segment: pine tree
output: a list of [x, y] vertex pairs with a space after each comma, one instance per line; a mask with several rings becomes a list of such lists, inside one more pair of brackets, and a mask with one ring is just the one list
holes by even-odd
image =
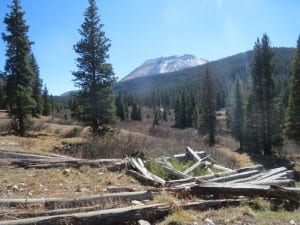
[[131, 119], [132, 120], [138, 121], [139, 119], [139, 106], [136, 104], [138, 103], [134, 103], [132, 106]]
[[115, 101], [116, 111], [116, 116], [120, 118], [121, 120], [125, 120], [127, 119], [127, 115], [126, 115], [127, 113], [125, 107], [124, 99], [122, 94], [119, 92], [118, 96], [117, 96]]
[[8, 108], [9, 113], [13, 120], [15, 131], [22, 136], [24, 136], [26, 131], [31, 124], [31, 116], [32, 110], [37, 106], [32, 96], [32, 90], [31, 86], [33, 79], [33, 74], [29, 59], [31, 42], [29, 40], [27, 34], [29, 28], [26, 24], [24, 17], [24, 13], [22, 10], [19, 0], [13, 0], [11, 7], [10, 5], [11, 12], [4, 17], [4, 22], [7, 26], [7, 33], [3, 34], [3, 40], [7, 43], [6, 50], [6, 56], [7, 58], [5, 66], [5, 71], [7, 75], [6, 92], [7, 96]]
[[89, 6], [84, 14], [85, 18], [83, 23], [79, 32], [82, 38], [74, 47], [75, 52], [80, 56], [76, 59], [78, 70], [73, 72], [75, 85], [80, 88], [80, 94], [82, 99], [84, 99], [82, 107], [85, 114], [84, 118], [87, 125], [91, 126], [93, 134], [105, 134], [106, 130], [106, 125], [112, 125], [115, 121], [115, 114], [114, 101], [112, 93], [112, 87], [115, 83], [115, 78], [111, 64], [107, 63], [108, 55], [108, 51], [110, 47], [110, 41], [107, 39], [103, 30], [103, 24], [101, 24], [95, 0], [89, 0]]
[[243, 103], [241, 91], [240, 82], [238, 77], [237, 76], [235, 83], [234, 95], [233, 97], [234, 99], [232, 103], [231, 116], [231, 121], [230, 128], [232, 136], [237, 139], [240, 143], [240, 148], [242, 151], [243, 147], [243, 136], [244, 116]]
[[288, 107], [286, 117], [286, 130], [285, 132], [288, 138], [294, 140], [298, 142], [300, 141], [300, 37], [299, 35], [297, 42], [297, 47], [292, 66], [292, 74], [290, 92], [289, 96]]
[[[273, 52], [270, 46], [270, 42], [268, 37], [265, 33], [262, 38], [261, 41], [258, 39], [254, 47], [254, 56], [252, 64], [252, 81], [251, 92], [249, 96], [246, 114], [247, 114], [248, 118], [246, 120], [246, 127], [247, 141], [251, 146], [248, 145], [247, 148], [256, 151], [263, 150], [264, 155], [271, 155], [272, 145], [272, 116], [274, 108], [274, 99], [275, 93], [274, 89], [275, 87], [273, 79], [273, 72], [274, 68], [273, 61]], [[257, 148], [259, 149], [253, 149], [253, 147]]]
[[174, 109], [175, 115], [175, 127], [180, 128], [181, 128], [182, 125], [180, 124], [182, 124], [181, 119], [182, 118], [181, 113], [182, 115], [181, 108], [181, 103], [180, 96], [177, 96]]
[[160, 111], [159, 109], [155, 109], [154, 118], [152, 127], [153, 126], [154, 127], [160, 125], [161, 116]]
[[51, 102], [49, 96], [47, 87], [45, 86], [43, 90], [42, 96], [43, 104], [43, 108], [42, 115], [47, 116], [49, 116], [51, 111]]
[[212, 75], [209, 70], [208, 65], [207, 66], [205, 72], [202, 76], [201, 79], [201, 94], [200, 98], [201, 104], [201, 111], [199, 129], [199, 133], [203, 134], [208, 135], [208, 141], [209, 145], [214, 145], [215, 143], [215, 131], [216, 123], [215, 102], [215, 90], [214, 83]]
[[167, 108], [167, 106], [164, 106], [163, 109], [163, 119], [166, 123], [168, 121]]
[[6, 96], [5, 93], [5, 84], [4, 75], [0, 70], [0, 109], [5, 109], [6, 106], [5, 101]]
[[42, 114], [43, 106], [42, 91], [42, 87], [43, 85], [40, 76], [39, 66], [38, 66], [35, 58], [33, 54], [34, 53], [31, 53], [30, 58], [30, 62], [33, 73], [32, 93], [32, 96], [36, 103], [36, 107], [33, 109], [32, 114], [33, 116], [37, 116], [40, 114]]
[[75, 95], [72, 99], [71, 111], [71, 115], [72, 119], [79, 121], [81, 121], [81, 116], [83, 113], [83, 109], [81, 107], [82, 104], [79, 103], [79, 98], [76, 96]]

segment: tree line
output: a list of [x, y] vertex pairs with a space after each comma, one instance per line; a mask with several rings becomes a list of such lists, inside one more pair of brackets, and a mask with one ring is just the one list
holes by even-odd
[[[116, 121], [116, 117], [122, 120], [130, 119], [139, 121], [143, 119], [142, 105], [152, 107], [155, 112], [153, 126], [159, 125], [161, 119], [168, 120], [167, 113], [173, 111], [175, 115], [174, 126], [179, 128], [194, 127], [202, 134], [207, 136], [208, 143], [212, 146], [215, 142], [216, 110], [226, 107], [228, 126], [233, 137], [240, 141], [240, 149], [261, 152], [267, 155], [272, 154], [272, 146], [282, 144], [285, 137], [299, 142], [300, 122], [300, 95], [299, 91], [300, 73], [300, 37], [292, 60], [289, 56], [290, 49], [276, 49], [271, 47], [269, 38], [266, 34], [255, 42], [253, 50], [245, 55], [252, 62], [243, 64], [235, 63], [240, 60], [238, 56], [230, 58], [232, 67], [228, 69], [220, 62], [209, 63], [203, 66], [174, 73], [162, 77], [150, 78], [155, 82], [159, 81], [157, 88], [147, 89], [134, 92], [119, 88], [119, 93], [114, 96], [113, 89], [116, 83], [112, 65], [107, 63], [110, 40], [106, 37], [95, 0], [89, 0], [89, 6], [84, 12], [84, 21], [79, 30], [81, 38], [74, 46], [74, 50], [77, 55], [77, 70], [72, 72], [74, 79], [74, 84], [80, 89], [75, 94], [69, 107], [72, 111], [72, 117], [90, 127], [94, 135], [105, 134]], [[31, 47], [32, 43], [28, 37], [28, 29], [19, 0], [13, 0], [10, 9], [10, 13], [5, 16], [4, 22], [7, 26], [7, 31], [2, 35], [6, 45], [6, 62], [4, 70], [0, 77], [0, 106], [7, 109], [13, 121], [15, 131], [23, 136], [31, 123], [31, 117], [42, 115], [48, 115], [53, 107], [53, 99], [49, 96], [48, 91], [40, 78], [39, 69]], [[274, 63], [274, 55], [280, 50], [284, 60]], [[292, 61], [291, 74], [286, 65]], [[125, 83], [134, 89], [134, 81]], [[172, 80], [164, 86], [162, 80]], [[186, 73], [184, 79], [179, 73]]]

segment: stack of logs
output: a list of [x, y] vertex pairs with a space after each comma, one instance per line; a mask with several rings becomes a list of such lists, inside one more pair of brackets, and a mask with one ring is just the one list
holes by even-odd
[[[192, 159], [196, 162], [190, 167], [183, 172], [174, 168], [170, 161], [170, 158], [160, 158], [156, 159], [156, 163], [170, 173], [175, 179], [169, 180], [165, 180], [153, 174], [144, 166], [144, 162], [139, 158], [129, 158], [128, 160], [130, 164], [128, 171], [128, 173], [138, 179], [145, 184], [157, 187], [172, 187], [179, 188], [192, 186], [196, 184], [215, 183], [221, 184], [224, 186], [259, 186], [274, 185], [284, 187], [295, 187], [294, 173], [293, 170], [289, 170], [285, 167], [275, 168], [265, 172], [262, 165], [256, 165], [233, 170], [220, 165], [210, 156], [205, 153], [207, 152], [196, 152], [188, 146], [185, 154], [174, 155], [174, 158], [181, 160], [188, 160]], [[197, 176], [190, 176], [189, 174], [199, 167], [205, 168], [208, 174], [209, 175]], [[221, 172], [215, 173], [212, 172], [211, 168]]]
[[[166, 170], [174, 179], [166, 180], [154, 174], [147, 169], [142, 159], [138, 158], [112, 159], [86, 160], [57, 155], [42, 155], [0, 150], [0, 167], [22, 167], [28, 169], [33, 168], [37, 169], [79, 167], [84, 165], [96, 167], [105, 166], [111, 170], [116, 171], [126, 169], [127, 173], [146, 185], [144, 191], [134, 191], [125, 187], [117, 189], [112, 187], [111, 192], [120, 191], [116, 193], [109, 193], [92, 196], [82, 196], [78, 198], [10, 199], [0, 199], [0, 216], [12, 211], [16, 219], [0, 221], [0, 225], [30, 225], [37, 224], [50, 225], [72, 224], [81, 225], [88, 224], [92, 225], [101, 224], [148, 224], [138, 220], [146, 220], [153, 223], [171, 213], [174, 206], [170, 203], [156, 203], [152, 201], [155, 195], [165, 192], [181, 199], [191, 199], [190, 196], [195, 196], [199, 200], [193, 202], [183, 201], [176, 206], [185, 209], [204, 210], [212, 208], [218, 208], [226, 206], [238, 206], [242, 202], [249, 202], [254, 197], [261, 197], [278, 201], [288, 202], [295, 207], [299, 207], [300, 201], [300, 189], [294, 187], [293, 172], [284, 167], [276, 168], [265, 172], [262, 165], [257, 165], [233, 170], [220, 165], [211, 157], [204, 152], [196, 152], [187, 146], [186, 153], [173, 156], [179, 160], [194, 160], [194, 164], [184, 171], [176, 170], [172, 164], [170, 158], [156, 158], [156, 163]], [[102, 209], [96, 206], [105, 202], [126, 202], [128, 207], [107, 209]], [[194, 176], [189, 175], [199, 167], [206, 168], [208, 175]], [[45, 211], [33, 212], [16, 211], [20, 208], [30, 209], [38, 206]], [[127, 203], [137, 200], [142, 201], [147, 200], [149, 203], [134, 206]], [[217, 170], [221, 172], [212, 173]]]

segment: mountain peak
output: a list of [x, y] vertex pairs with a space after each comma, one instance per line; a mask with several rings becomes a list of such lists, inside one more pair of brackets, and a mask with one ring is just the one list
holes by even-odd
[[181, 70], [187, 68], [196, 66], [201, 65], [207, 63], [207, 60], [199, 58], [193, 55], [187, 54], [181, 56], [177, 55], [170, 56], [166, 57], [162, 57], [146, 60], [142, 65], [138, 67], [134, 70], [128, 75], [124, 77], [121, 81], [124, 81], [133, 79], [138, 77], [147, 76], [172, 72]]

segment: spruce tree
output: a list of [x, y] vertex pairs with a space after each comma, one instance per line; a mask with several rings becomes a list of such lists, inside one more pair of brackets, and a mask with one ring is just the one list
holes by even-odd
[[127, 119], [127, 115], [126, 115], [127, 113], [125, 107], [124, 99], [122, 94], [119, 91], [119, 93], [115, 100], [116, 112], [116, 116], [120, 118], [121, 120], [125, 120]]
[[80, 88], [80, 93], [82, 100], [82, 106], [84, 113], [84, 122], [91, 127], [94, 135], [99, 134], [105, 134], [106, 130], [106, 125], [112, 125], [115, 121], [115, 111], [112, 87], [115, 83], [115, 78], [111, 64], [107, 63], [108, 53], [110, 46], [110, 40], [106, 38], [98, 13], [98, 9], [95, 0], [89, 0], [89, 5], [84, 14], [84, 21], [79, 30], [82, 39], [74, 45], [75, 52], [79, 55], [77, 59], [77, 71], [73, 72], [75, 85]]
[[30, 62], [33, 73], [32, 92], [32, 96], [36, 103], [36, 107], [33, 109], [32, 114], [33, 116], [37, 116], [40, 114], [42, 114], [43, 107], [42, 90], [42, 85], [43, 87], [42, 81], [40, 77], [40, 73], [38, 63], [37, 65], [36, 59], [33, 53], [31, 53], [30, 58]]
[[5, 84], [4, 75], [0, 70], [0, 109], [5, 109], [6, 105], [5, 104], [5, 97], [6, 99], [5, 90]]
[[5, 71], [7, 75], [6, 91], [7, 97], [9, 115], [12, 117], [15, 131], [22, 136], [24, 136], [27, 129], [31, 124], [31, 116], [32, 110], [37, 106], [32, 96], [32, 89], [31, 85], [33, 80], [33, 74], [30, 62], [30, 49], [31, 43], [28, 38], [27, 33], [29, 28], [26, 24], [24, 17], [24, 13], [22, 10], [19, 0], [13, 0], [11, 7], [10, 5], [11, 12], [4, 17], [4, 22], [7, 26], [7, 32], [2, 35], [3, 39], [6, 43], [6, 58]]
[[134, 103], [132, 106], [131, 119], [132, 120], [138, 121], [139, 119], [139, 106], [136, 104], [138, 103]]
[[286, 115], [286, 130], [285, 132], [288, 138], [294, 140], [298, 142], [300, 141], [300, 37], [299, 35], [297, 42], [297, 47], [292, 66], [292, 74], [290, 90], [288, 105], [288, 107]]
[[180, 96], [177, 96], [174, 108], [175, 116], [175, 127], [177, 128], [181, 128], [182, 124], [181, 126], [182, 123], [181, 120], [182, 118], [181, 113], [182, 115], [181, 108], [181, 100]]
[[[250, 149], [255, 151], [263, 150], [264, 155], [271, 155], [272, 145], [272, 116], [274, 108], [275, 87], [273, 79], [273, 73], [274, 69], [273, 60], [273, 52], [270, 46], [270, 42], [268, 37], [266, 34], [262, 37], [261, 41], [258, 39], [254, 47], [254, 55], [252, 65], [252, 71], [251, 75], [252, 81], [251, 88], [251, 92], [249, 96], [246, 113], [248, 117], [246, 120], [246, 128], [247, 142], [252, 146], [246, 146]], [[253, 147], [258, 148], [254, 150]]]
[[231, 114], [231, 121], [230, 128], [232, 136], [240, 142], [240, 148], [242, 151], [243, 147], [243, 134], [244, 118], [243, 101], [241, 91], [240, 82], [238, 77], [237, 76], [235, 83], [234, 93], [232, 105]]
[[206, 67], [205, 73], [202, 75], [201, 80], [201, 86], [200, 91], [201, 95], [200, 97], [201, 105], [201, 112], [199, 124], [199, 133], [201, 134], [208, 135], [208, 144], [210, 145], [214, 145], [215, 143], [215, 133], [216, 123], [215, 102], [215, 93], [214, 80], [209, 70], [208, 65]]
[[43, 106], [42, 115], [47, 116], [49, 116], [51, 111], [51, 100], [50, 100], [47, 87], [45, 86], [43, 90], [42, 97], [43, 102]]

